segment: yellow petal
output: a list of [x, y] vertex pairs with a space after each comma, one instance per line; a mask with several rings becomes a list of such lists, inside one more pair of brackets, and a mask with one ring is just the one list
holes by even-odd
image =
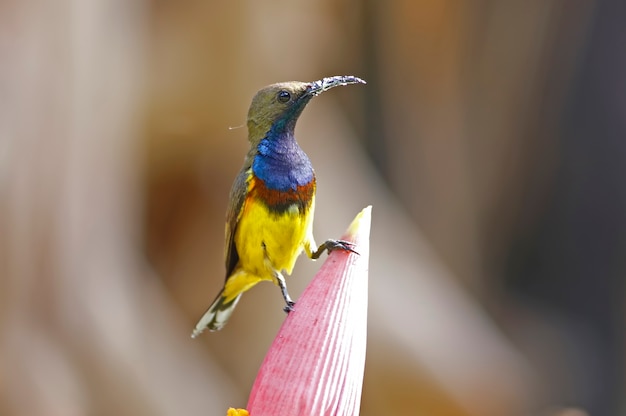
[[249, 416], [249, 412], [247, 410], [243, 409], [241, 409], [229, 408], [227, 412], [227, 416]]

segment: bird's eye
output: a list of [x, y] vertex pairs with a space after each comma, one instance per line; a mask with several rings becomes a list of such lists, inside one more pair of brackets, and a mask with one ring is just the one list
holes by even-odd
[[281, 90], [278, 94], [277, 98], [279, 102], [284, 103], [286, 103], [291, 100], [291, 95], [288, 91], [284, 90]]

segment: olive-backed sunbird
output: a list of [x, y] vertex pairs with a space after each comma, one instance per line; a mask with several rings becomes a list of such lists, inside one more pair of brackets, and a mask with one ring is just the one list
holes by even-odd
[[258, 91], [251, 102], [247, 118], [248, 138], [251, 146], [243, 165], [232, 186], [226, 218], [225, 237], [225, 255], [226, 277], [223, 289], [199, 321], [192, 334], [193, 339], [207, 328], [212, 331], [220, 330], [228, 320], [243, 293], [262, 280], [272, 281], [279, 286], [286, 303], [285, 312], [291, 311], [294, 303], [288, 293], [283, 273], [291, 274], [297, 258], [303, 250], [309, 258], [316, 259], [326, 250], [340, 249], [354, 252], [350, 243], [339, 240], [327, 240], [317, 248], [312, 231], [315, 204], [316, 178], [310, 160], [295, 140], [294, 131], [298, 117], [312, 98], [334, 87], [366, 82], [354, 76], [334, 76], [311, 82], [287, 82], [270, 85]]

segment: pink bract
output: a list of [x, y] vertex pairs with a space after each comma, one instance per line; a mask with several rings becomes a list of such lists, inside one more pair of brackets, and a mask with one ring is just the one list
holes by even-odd
[[298, 300], [293, 311], [288, 315], [263, 362], [252, 389], [247, 408], [251, 416], [344, 415], [359, 415], [366, 350], [369, 238], [371, 219], [371, 207], [367, 207], [358, 214], [342, 239], [353, 243], [358, 255], [340, 250], [333, 251]]

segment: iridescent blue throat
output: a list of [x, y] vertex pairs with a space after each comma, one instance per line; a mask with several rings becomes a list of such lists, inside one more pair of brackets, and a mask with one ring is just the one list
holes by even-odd
[[284, 132], [277, 133], [271, 129], [267, 136], [257, 145], [257, 152], [252, 165], [252, 169], [255, 176], [264, 181], [266, 187], [271, 190], [275, 190], [284, 192], [291, 190], [295, 191], [298, 186], [304, 186], [310, 183], [314, 180], [314, 172], [309, 159], [302, 149], [299, 147], [292, 132]]

